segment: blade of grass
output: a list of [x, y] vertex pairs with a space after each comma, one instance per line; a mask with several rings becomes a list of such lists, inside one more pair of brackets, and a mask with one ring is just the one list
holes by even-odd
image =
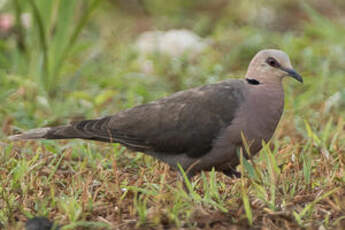
[[96, 10], [99, 5], [103, 0], [94, 0], [87, 9], [86, 11], [81, 17], [78, 23], [74, 29], [70, 38], [68, 41], [66, 46], [64, 47], [60, 57], [57, 61], [55, 66], [53, 72], [54, 79], [58, 79], [58, 77], [60, 74], [62, 65], [68, 56], [79, 36], [81, 32], [86, 25], [89, 20], [92, 13]]
[[38, 26], [38, 31], [41, 48], [43, 55], [43, 61], [42, 70], [43, 70], [40, 76], [41, 81], [43, 84], [46, 91], [48, 88], [50, 75], [49, 74], [49, 61], [48, 50], [49, 52], [45, 29], [45, 25], [44, 25], [40, 11], [36, 4], [34, 0], [30, 0], [28, 1], [31, 7], [33, 12], [34, 18]]
[[252, 226], [253, 222], [253, 216], [252, 212], [248, 195], [248, 190], [245, 184], [244, 173], [244, 167], [243, 162], [244, 156], [243, 158], [243, 153], [242, 151], [240, 155], [241, 171], [241, 193], [244, 207], [247, 218], [250, 225]]
[[183, 181], [190, 194], [194, 194], [194, 192], [195, 194], [194, 189], [187, 175], [184, 170], [180, 164], [178, 164], [178, 168], [180, 172], [182, 175]]
[[19, 4], [18, 0], [13, 0], [14, 7], [15, 11], [16, 22], [17, 34], [17, 38], [16, 40], [18, 49], [24, 53], [25, 55], [27, 51], [27, 48], [25, 42], [25, 31], [21, 22], [22, 8], [23, 7]]
[[329, 191], [327, 192], [321, 196], [310, 203], [306, 205], [302, 211], [298, 213], [295, 211], [293, 211], [293, 214], [295, 218], [298, 223], [298, 224], [303, 225], [303, 221], [302, 218], [306, 216], [309, 216], [313, 210], [313, 208], [317, 203], [331, 195], [339, 190], [341, 188], [336, 188]]
[[276, 191], [277, 178], [280, 173], [280, 170], [278, 166], [274, 156], [268, 144], [263, 141], [262, 144], [263, 148], [263, 152], [265, 156], [266, 161], [268, 168], [269, 181], [270, 193], [270, 198], [269, 205], [271, 210], [275, 211], [275, 207]]

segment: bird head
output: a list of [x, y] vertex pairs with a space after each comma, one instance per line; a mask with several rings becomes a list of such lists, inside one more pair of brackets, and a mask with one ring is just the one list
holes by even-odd
[[271, 49], [265, 49], [267, 50], [262, 50], [257, 53], [252, 60], [249, 65], [248, 70], [246, 76], [247, 79], [251, 79], [255, 80], [259, 83], [272, 83], [276, 82], [280, 83], [284, 77], [289, 76], [293, 78], [302, 83], [304, 82], [300, 74], [295, 71], [292, 66], [289, 58], [287, 54], [281, 50]]

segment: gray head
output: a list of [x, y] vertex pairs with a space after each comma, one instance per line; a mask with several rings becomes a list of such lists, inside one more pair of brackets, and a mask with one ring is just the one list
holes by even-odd
[[252, 79], [256, 80], [261, 83], [280, 83], [283, 78], [287, 76], [292, 77], [302, 83], [303, 81], [302, 77], [294, 70], [292, 66], [289, 58], [287, 54], [281, 50], [271, 49], [265, 49], [267, 50], [262, 50], [258, 52], [250, 62], [246, 76], [247, 79]]

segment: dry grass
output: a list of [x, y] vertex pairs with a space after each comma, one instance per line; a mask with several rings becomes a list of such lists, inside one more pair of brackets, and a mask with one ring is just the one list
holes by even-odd
[[[2, 214], [7, 216], [11, 229], [18, 229], [32, 214], [47, 216], [69, 229], [85, 229], [87, 225], [91, 229], [177, 229], [182, 228], [205, 229], [301, 229], [305, 228], [314, 229], [320, 226], [342, 229], [345, 224], [345, 186], [344, 127], [344, 121], [340, 118], [332, 124], [334, 128], [329, 136], [332, 144], [329, 148], [333, 150], [327, 153], [311, 141], [294, 137], [299, 135], [292, 133], [286, 133], [284, 127], [291, 126], [285, 116], [276, 136], [276, 148], [263, 150], [259, 156], [255, 157], [253, 167], [244, 166], [244, 177], [237, 179], [231, 179], [219, 173], [212, 172], [198, 176], [192, 181], [193, 191], [190, 195], [184, 191], [175, 171], [170, 170], [166, 165], [141, 154], [129, 153], [119, 145], [95, 144], [82, 143], [78, 141], [68, 142], [34, 142], [2, 143], [1, 148], [2, 156], [1, 179], [1, 200]], [[243, 192], [248, 195], [251, 219], [246, 211]], [[288, 135], [295, 139], [290, 142], [279, 140]]]

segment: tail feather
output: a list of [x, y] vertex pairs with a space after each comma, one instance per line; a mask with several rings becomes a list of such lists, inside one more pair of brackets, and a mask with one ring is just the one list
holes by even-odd
[[69, 125], [53, 127], [49, 127], [33, 129], [25, 132], [21, 134], [15, 135], [8, 137], [9, 140], [14, 141], [22, 140], [41, 139], [70, 139], [77, 138], [95, 140], [103, 141], [108, 142], [112, 142], [111, 132], [109, 133], [106, 125], [103, 125], [110, 119], [106, 118], [105, 119], [85, 120], [73, 123]]
[[121, 131], [110, 128], [113, 127], [109, 123], [111, 117], [103, 117], [105, 118], [90, 120], [84, 120], [73, 123], [69, 125], [53, 127], [49, 127], [34, 129], [28, 131], [21, 134], [16, 135], [8, 137], [9, 140], [14, 141], [24, 140], [39, 139], [72, 139], [76, 138], [106, 142], [113, 142], [120, 143], [133, 149], [146, 149], [149, 147], [144, 144], [143, 138], [137, 137]]
[[21, 134], [19, 134], [8, 137], [9, 140], [14, 141], [24, 140], [39, 139], [60, 139], [81, 138], [85, 138], [84, 136], [71, 126], [67, 125], [67, 126], [48, 127], [42, 128], [38, 128], [27, 131]]
[[105, 118], [90, 120], [84, 120], [67, 125], [63, 126], [51, 127], [39, 128], [30, 130], [21, 134], [15, 135], [8, 137], [9, 140], [14, 141], [37, 139], [72, 139], [76, 138], [106, 142], [120, 143], [134, 150], [140, 151], [149, 149], [151, 146], [147, 144], [143, 138], [132, 135], [125, 132], [114, 129], [109, 123], [111, 117], [103, 117]]
[[37, 139], [44, 138], [47, 133], [53, 128], [47, 127], [45, 128], [39, 128], [30, 130], [21, 134], [15, 135], [8, 137], [9, 140], [13, 141], [24, 140]]

